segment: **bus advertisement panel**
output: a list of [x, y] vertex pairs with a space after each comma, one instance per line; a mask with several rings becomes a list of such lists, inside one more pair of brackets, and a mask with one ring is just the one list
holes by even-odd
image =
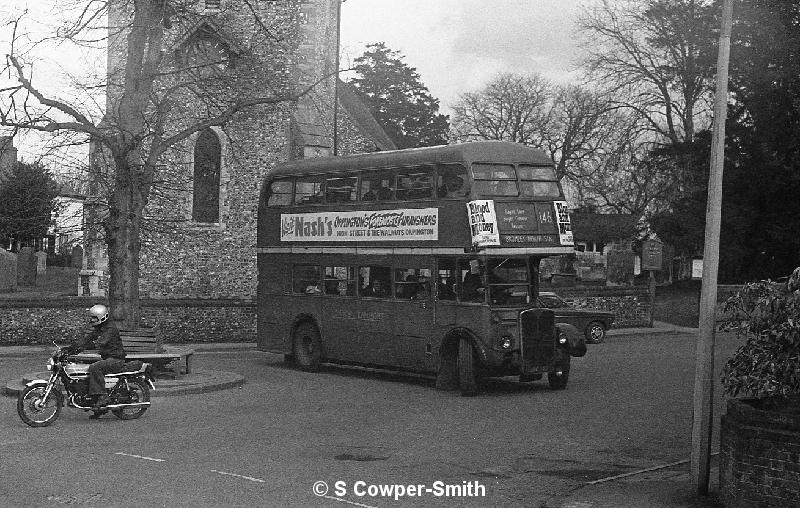
[[424, 208], [422, 209], [396, 209], [373, 211], [326, 211], [306, 213], [281, 214], [281, 242], [321, 241], [326, 242], [365, 242], [384, 241], [388, 239], [403, 241], [438, 241], [438, 208]]
[[275, 168], [263, 182], [258, 221], [258, 343], [260, 350], [280, 352], [303, 369], [316, 370], [322, 362], [406, 370], [436, 375], [439, 388], [459, 389], [465, 395], [475, 394], [482, 376], [518, 375], [521, 383], [547, 377], [552, 388], [566, 388], [570, 365], [570, 335], [580, 340], [580, 332], [554, 323], [552, 310], [535, 308], [539, 285], [538, 264], [543, 257], [574, 252], [566, 203], [551, 160], [544, 153], [513, 143], [483, 142], [349, 156], [293, 161]]

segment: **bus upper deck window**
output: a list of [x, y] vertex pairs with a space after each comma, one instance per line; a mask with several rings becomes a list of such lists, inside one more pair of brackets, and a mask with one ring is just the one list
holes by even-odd
[[326, 202], [333, 203], [352, 202], [356, 200], [357, 177], [353, 176], [354, 177], [347, 177], [327, 178], [325, 188], [326, 196]]
[[270, 183], [267, 199], [267, 206], [286, 206], [291, 204], [293, 187], [293, 181], [288, 179], [286, 180], [276, 180]]
[[462, 166], [458, 165], [440, 165], [438, 169], [437, 194], [439, 198], [461, 198], [466, 197], [469, 193], [469, 187], [466, 169]]
[[361, 174], [361, 182], [360, 195], [362, 201], [386, 201], [394, 199], [393, 173], [390, 171], [370, 171]]
[[397, 177], [396, 196], [398, 200], [405, 200], [424, 199], [432, 197], [432, 170], [425, 168], [399, 171]]
[[545, 198], [558, 198], [560, 194], [555, 173], [552, 167], [548, 166], [539, 166], [521, 165], [517, 168], [520, 179], [520, 187], [521, 195], [526, 196]]
[[324, 200], [323, 185], [323, 179], [319, 177], [299, 177], [296, 182], [294, 204], [305, 204], [322, 203]]
[[478, 195], [517, 196], [518, 194], [515, 168], [509, 164], [500, 164], [474, 163], [472, 168], [475, 190]]

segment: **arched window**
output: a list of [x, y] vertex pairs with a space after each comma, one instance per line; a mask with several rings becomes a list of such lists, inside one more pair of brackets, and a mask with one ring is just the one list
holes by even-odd
[[197, 139], [194, 150], [194, 174], [193, 197], [193, 208], [192, 217], [194, 221], [208, 223], [219, 222], [219, 201], [221, 154], [221, 143], [215, 132], [209, 128], [200, 133]]

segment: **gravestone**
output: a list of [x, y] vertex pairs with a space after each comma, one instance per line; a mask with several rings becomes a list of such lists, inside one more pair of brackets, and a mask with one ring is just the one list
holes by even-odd
[[38, 258], [31, 247], [22, 247], [17, 255], [17, 284], [21, 287], [30, 287], [35, 286], [36, 282]]
[[83, 249], [79, 246], [74, 246], [71, 252], [71, 267], [81, 269], [83, 261]]
[[47, 265], [47, 256], [46, 252], [42, 251], [36, 251], [35, 255], [37, 259], [37, 265], [36, 269], [37, 273], [37, 276], [42, 276], [46, 273]]
[[0, 248], [0, 292], [13, 292], [17, 285], [17, 255], [4, 249]]
[[632, 285], [634, 276], [635, 253], [631, 251], [610, 251], [607, 255], [607, 284], [612, 285]]

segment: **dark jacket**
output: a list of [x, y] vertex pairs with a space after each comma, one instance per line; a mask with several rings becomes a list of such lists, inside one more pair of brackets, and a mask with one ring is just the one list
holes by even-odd
[[99, 326], [93, 328], [85, 337], [81, 345], [81, 349], [97, 349], [102, 359], [110, 358], [125, 359], [126, 354], [124, 350], [122, 341], [118, 330], [111, 320], [107, 320]]

